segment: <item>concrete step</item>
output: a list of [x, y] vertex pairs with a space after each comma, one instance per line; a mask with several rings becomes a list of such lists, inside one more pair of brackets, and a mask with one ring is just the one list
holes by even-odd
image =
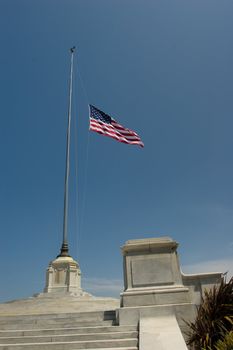
[[28, 330], [42, 328], [46, 329], [57, 328], [63, 328], [84, 327], [91, 327], [106, 326], [110, 326], [115, 325], [115, 321], [95, 321], [97, 322], [92, 321], [92, 322], [88, 321], [72, 322], [68, 319], [67, 323], [62, 324], [60, 323], [57, 324], [49, 321], [43, 322], [26, 323], [22, 325], [21, 323], [13, 323], [9, 324], [7, 323], [0, 325], [0, 329], [3, 330], [23, 330], [21, 329]]
[[43, 343], [11, 344], [0, 344], [0, 350], [27, 350], [25, 349], [32, 350], [60, 350], [95, 349], [116, 348], [125, 347], [123, 348], [133, 347], [137, 348], [138, 340], [137, 338], [133, 339], [129, 339], [125, 338], [127, 339], [105, 340], [78, 341], [66, 342], [47, 342]]
[[111, 311], [106, 311], [100, 312], [75, 313], [71, 314], [35, 315], [9, 316], [4, 316], [0, 317], [0, 329], [3, 330], [9, 329], [16, 330], [38, 328], [67, 328], [87, 326], [99, 326], [104, 325], [108, 326], [116, 324], [115, 312]]
[[21, 321], [23, 323], [24, 321], [45, 320], [57, 320], [59, 323], [59, 320], [63, 320], [69, 318], [69, 319], [90, 320], [111, 320], [115, 318], [115, 310], [109, 310], [105, 311], [99, 311], [79, 312], [65, 313], [47, 314], [19, 315], [10, 316], [4, 315], [5, 316], [0, 316], [0, 324], [5, 323], [6, 319], [9, 322]]
[[3, 337], [0, 339], [0, 343], [2, 344], [29, 343], [34, 343], [57, 342], [61, 342], [82, 341], [101, 340], [122, 339], [126, 339], [137, 338], [138, 334], [137, 330], [134, 332], [119, 332], [97, 333], [75, 334], [72, 335], [68, 334], [62, 335], [56, 335], [52, 336], [48, 335], [44, 336], [32, 336], [28, 337], [24, 336], [20, 337]]
[[1, 337], [19, 337], [23, 336], [28, 337], [33, 336], [60, 335], [77, 334], [96, 333], [129, 332], [137, 331], [137, 326], [132, 326], [128, 325], [130, 326], [103, 326], [87, 327], [57, 328], [45, 329], [45, 328], [22, 330], [0, 330], [0, 344], [1, 342]]
[[43, 322], [48, 320], [55, 323], [62, 323], [67, 321], [68, 320], [72, 320], [73, 322], [80, 321], [99, 321], [112, 320], [116, 319], [115, 312], [88, 312], [86, 313], [81, 313], [59, 314], [54, 314], [50, 315], [50, 314], [45, 315], [45, 314], [32, 315], [10, 316], [1, 316], [0, 319], [0, 324], [11, 323], [19, 322], [20, 323], [25, 323], [32, 322], [30, 323], [39, 322]]

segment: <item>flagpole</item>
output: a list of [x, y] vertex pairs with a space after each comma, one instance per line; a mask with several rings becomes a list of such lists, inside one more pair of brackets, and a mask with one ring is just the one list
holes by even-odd
[[70, 157], [70, 140], [71, 120], [72, 98], [72, 94], [73, 72], [73, 59], [75, 47], [70, 48], [71, 55], [70, 74], [69, 95], [68, 119], [67, 133], [66, 146], [66, 162], [65, 177], [64, 198], [64, 203], [63, 224], [63, 239], [60, 253], [57, 257], [69, 257], [68, 251], [69, 252], [67, 235], [68, 219], [68, 208], [69, 186], [69, 179]]

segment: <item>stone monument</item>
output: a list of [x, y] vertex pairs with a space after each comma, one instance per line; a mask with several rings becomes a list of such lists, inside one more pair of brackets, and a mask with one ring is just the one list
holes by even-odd
[[47, 269], [46, 274], [46, 283], [44, 293], [70, 293], [76, 296], [83, 295], [83, 292], [81, 288], [81, 271], [77, 262], [73, 258], [68, 256], [63, 257], [59, 256], [50, 263]]
[[121, 307], [118, 311], [118, 320], [120, 325], [135, 324], [139, 324], [140, 333], [139, 340], [139, 349], [153, 349], [154, 343], [157, 349], [176, 349], [178, 350], [187, 349], [184, 340], [187, 327], [184, 321], [193, 321], [196, 314], [196, 308], [200, 303], [203, 290], [211, 287], [215, 284], [219, 284], [222, 278], [222, 273], [210, 273], [190, 275], [184, 275], [181, 271], [177, 251], [178, 243], [169, 237], [154, 238], [134, 240], [127, 241], [122, 248], [124, 275], [124, 290], [121, 294]]

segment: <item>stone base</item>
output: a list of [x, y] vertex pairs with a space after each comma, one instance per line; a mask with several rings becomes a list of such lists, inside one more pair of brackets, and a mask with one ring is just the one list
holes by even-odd
[[160, 305], [142, 306], [136, 307], [126, 307], [118, 309], [118, 316], [119, 324], [122, 325], [133, 324], [131, 325], [138, 324], [141, 317], [152, 317], [165, 316], [175, 314], [177, 318], [179, 325], [183, 327], [184, 325], [184, 320], [187, 314], [192, 314], [193, 318], [196, 313], [196, 306], [190, 303], [184, 303], [182, 304]]
[[141, 306], [160, 305], [174, 304], [183, 303], [190, 303], [189, 290], [187, 287], [181, 286], [175, 286], [148, 288], [135, 288], [129, 289], [125, 291], [121, 294], [122, 305], [125, 307]]
[[186, 303], [180, 304], [161, 305], [157, 305], [132, 307], [124, 307], [117, 310], [117, 321], [120, 326], [127, 325], [138, 325], [141, 319], [156, 319], [168, 317], [172, 316], [176, 320], [182, 334], [185, 340], [187, 330], [187, 326], [184, 320], [195, 319], [196, 313], [196, 305], [190, 303]]
[[78, 263], [71, 257], [58, 257], [50, 263], [46, 273], [46, 285], [43, 293], [59, 293], [63, 294], [68, 292], [78, 296], [82, 296], [84, 292], [82, 291], [81, 286], [81, 272]]

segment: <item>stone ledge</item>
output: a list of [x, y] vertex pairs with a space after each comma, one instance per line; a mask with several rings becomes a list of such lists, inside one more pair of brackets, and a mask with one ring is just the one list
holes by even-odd
[[158, 251], [162, 249], [168, 249], [172, 251], [174, 251], [178, 246], [178, 242], [174, 241], [169, 237], [162, 237], [158, 238], [152, 238], [146, 239], [130, 240], [126, 241], [125, 245], [121, 247], [122, 253], [124, 255], [130, 252], [130, 253], [137, 252], [145, 251], [149, 252], [153, 251]]
[[153, 285], [153, 288], [149, 287], [135, 288], [129, 288], [119, 295], [122, 295], [120, 296], [129, 295], [136, 295], [155, 294], [165, 294], [169, 293], [188, 292], [189, 290], [189, 288], [182, 285], [178, 285], [174, 286], [167, 286], [166, 287], [162, 286], [154, 287]]

